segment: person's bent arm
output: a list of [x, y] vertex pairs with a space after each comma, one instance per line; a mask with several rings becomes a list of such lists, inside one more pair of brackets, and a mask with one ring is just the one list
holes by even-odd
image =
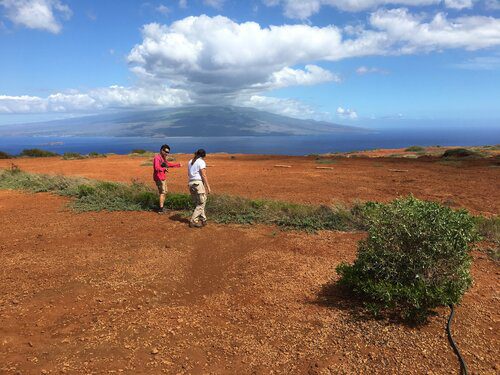
[[208, 194], [212, 193], [208, 182], [206, 171], [206, 169], [204, 168], [200, 170], [201, 175], [203, 183], [206, 189], [207, 193]]
[[180, 163], [171, 163], [167, 161], [166, 163], [169, 168], [178, 168], [182, 166], [182, 164]]

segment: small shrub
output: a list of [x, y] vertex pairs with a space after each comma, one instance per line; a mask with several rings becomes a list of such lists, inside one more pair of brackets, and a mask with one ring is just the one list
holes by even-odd
[[500, 217], [496, 216], [489, 218], [484, 217], [480, 216], [475, 218], [477, 230], [482, 239], [489, 241], [494, 242], [498, 245], [500, 245]]
[[420, 146], [411, 146], [407, 148], [404, 150], [407, 152], [424, 152], [425, 150], [425, 148]]
[[104, 158], [108, 156], [105, 154], [103, 154], [95, 152], [90, 152], [88, 155], [89, 158]]
[[153, 162], [149, 160], [144, 162], [140, 165], [143, 166], [153, 166]]
[[457, 148], [455, 149], [451, 149], [445, 150], [445, 151], [442, 156], [444, 158], [455, 158], [474, 157], [479, 157], [483, 156], [479, 153], [468, 149], [462, 148]]
[[5, 152], [1, 151], [0, 152], [0, 159], [11, 159], [12, 157], [13, 156]]
[[391, 312], [405, 319], [416, 321], [424, 321], [434, 307], [458, 303], [471, 284], [469, 245], [477, 239], [472, 217], [465, 211], [453, 211], [436, 203], [423, 201], [411, 197], [396, 200], [388, 204], [367, 206], [370, 226], [367, 239], [359, 242], [358, 257], [352, 265], [343, 263], [336, 268], [341, 278], [339, 283], [363, 297], [368, 307], [376, 313]]
[[33, 149], [24, 149], [20, 154], [20, 156], [27, 157], [50, 157], [59, 156], [59, 154], [49, 151], [48, 151], [35, 148]]
[[81, 153], [71, 152], [67, 152], [63, 154], [62, 157], [63, 160], [75, 160], [87, 158], [85, 156], [80, 154]]
[[148, 153], [148, 151], [144, 149], [135, 149], [130, 152], [133, 154], [144, 154]]

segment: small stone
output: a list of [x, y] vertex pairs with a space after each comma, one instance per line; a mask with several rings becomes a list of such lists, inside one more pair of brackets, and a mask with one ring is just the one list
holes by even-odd
[[151, 350], [151, 354], [155, 355], [159, 353], [159, 350], [156, 348], [154, 348]]

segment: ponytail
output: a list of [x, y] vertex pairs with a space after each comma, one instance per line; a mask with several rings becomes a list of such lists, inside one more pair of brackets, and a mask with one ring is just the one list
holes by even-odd
[[194, 154], [194, 158], [192, 159], [191, 164], [192, 166], [195, 163], [198, 158], [202, 158], [206, 156], [206, 151], [203, 149], [198, 149]]

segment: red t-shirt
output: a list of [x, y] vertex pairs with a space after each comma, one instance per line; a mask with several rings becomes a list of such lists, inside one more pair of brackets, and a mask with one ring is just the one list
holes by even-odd
[[171, 163], [167, 161], [163, 158], [161, 154], [156, 154], [153, 160], [153, 179], [156, 181], [164, 181], [166, 178], [166, 172], [167, 168], [161, 166], [162, 163], [166, 163], [169, 169], [170, 168], [176, 168], [180, 167], [180, 163]]

